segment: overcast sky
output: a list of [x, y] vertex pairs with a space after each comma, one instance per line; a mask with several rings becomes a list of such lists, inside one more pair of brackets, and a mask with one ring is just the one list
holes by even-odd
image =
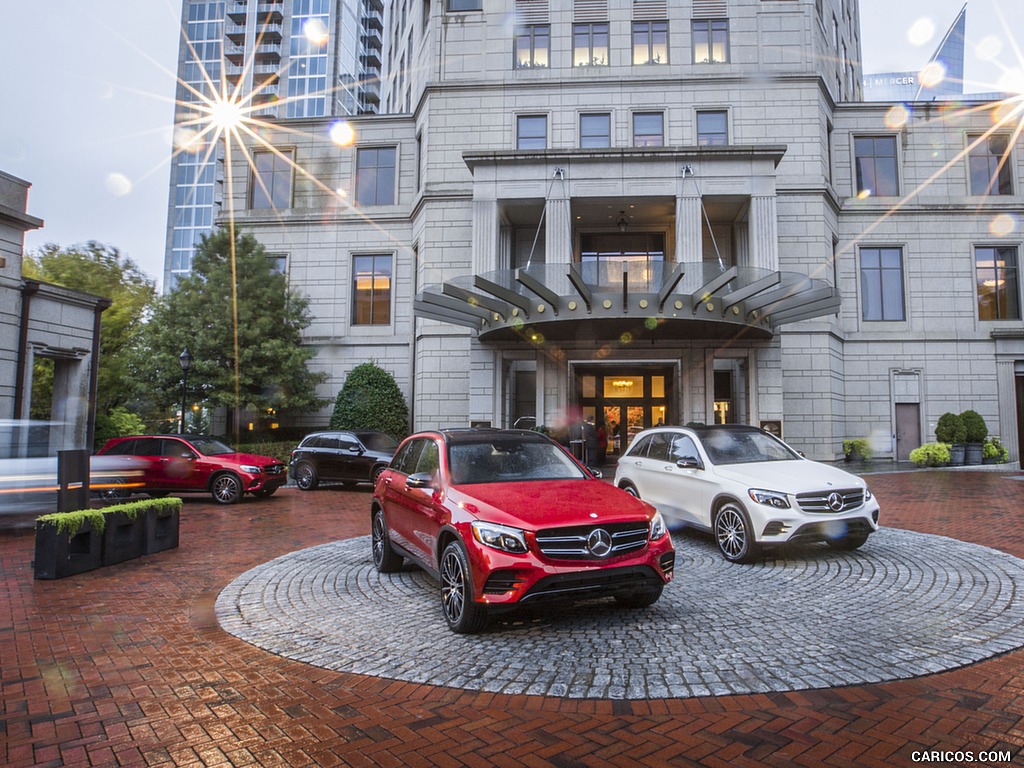
[[[175, 69], [180, 32], [181, 0], [60, 0], [55, 3], [5, 1], [0, 49], [3, 77], [0, 81], [0, 170], [30, 182], [29, 213], [45, 220], [45, 227], [26, 235], [26, 249], [33, 250], [50, 241], [66, 247], [93, 239], [118, 248], [153, 278], [161, 280], [165, 237]], [[861, 0], [862, 40], [865, 72], [912, 71], [923, 66], [963, 5], [963, 0]], [[975, 92], [1014, 87], [1024, 90], [1024, 2], [1020, 0], [969, 0], [967, 18], [966, 91]]]

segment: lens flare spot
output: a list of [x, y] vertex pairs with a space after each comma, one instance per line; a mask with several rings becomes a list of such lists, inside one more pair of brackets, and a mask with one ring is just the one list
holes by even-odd
[[890, 128], [897, 129], [905, 127], [909, 119], [910, 112], [903, 104], [893, 105], [886, 115], [885, 120], [885, 125]]
[[348, 122], [343, 120], [339, 120], [332, 124], [329, 130], [329, 135], [332, 142], [341, 147], [346, 147], [350, 146], [354, 143], [356, 136], [354, 128]]
[[174, 129], [172, 142], [176, 151], [194, 154], [202, 150], [202, 142], [199, 137], [199, 132], [191, 128], [179, 126]]
[[989, 35], [979, 41], [975, 47], [975, 53], [978, 58], [983, 61], [993, 61], [999, 56], [1002, 51], [1002, 42], [996, 35]]
[[326, 44], [329, 37], [329, 33], [327, 28], [323, 21], [317, 18], [310, 18], [302, 25], [303, 34], [308, 41], [318, 46], [322, 46]]
[[871, 196], [872, 192], [870, 189], [866, 189], [858, 191], [857, 198], [861, 200], [865, 200]]
[[1000, 90], [1020, 95], [1024, 95], [1024, 69], [1019, 68], [1015, 68], [1006, 71], [1000, 78], [998, 85]]
[[990, 233], [995, 236], [1004, 237], [1011, 235], [1017, 230], [1017, 222], [1013, 215], [1009, 214], [1000, 214], [993, 218], [989, 226]]
[[625, 331], [620, 337], [620, 341], [623, 345], [627, 345], [632, 343], [633, 337], [631, 333]]
[[943, 64], [937, 61], [932, 61], [919, 73], [919, 77], [924, 87], [932, 88], [942, 83], [946, 75], [946, 70]]
[[658, 327], [658, 322], [657, 318], [653, 317], [648, 317], [645, 321], [645, 328], [648, 330], [653, 330]]
[[231, 131], [237, 128], [243, 121], [244, 114], [240, 104], [236, 101], [231, 99], [221, 99], [212, 103], [209, 110], [210, 114], [210, 123], [217, 128], [223, 131]]
[[935, 31], [935, 24], [929, 17], [922, 17], [912, 24], [907, 33], [907, 39], [913, 46], [921, 46], [926, 44], [934, 37]]
[[116, 196], [125, 196], [131, 193], [133, 186], [131, 181], [123, 174], [115, 172], [108, 175], [105, 183], [107, 190]]

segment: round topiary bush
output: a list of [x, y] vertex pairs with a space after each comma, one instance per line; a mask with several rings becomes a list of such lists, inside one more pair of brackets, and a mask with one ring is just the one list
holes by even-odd
[[330, 429], [361, 430], [378, 430], [400, 440], [408, 434], [409, 411], [405, 399], [391, 374], [373, 363], [364, 363], [354, 368], [348, 375], [337, 397], [330, 421]]
[[964, 443], [966, 440], [966, 428], [961, 417], [951, 412], [948, 412], [941, 415], [936, 425], [935, 434], [937, 441], [941, 443], [953, 444]]
[[965, 438], [965, 442], [970, 443], [982, 443], [988, 435], [987, 426], [982, 416], [973, 410], [967, 410], [960, 414], [966, 433]]

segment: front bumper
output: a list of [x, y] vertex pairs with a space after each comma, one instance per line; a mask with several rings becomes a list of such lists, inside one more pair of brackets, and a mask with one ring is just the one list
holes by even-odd
[[669, 535], [665, 535], [636, 554], [599, 561], [558, 561], [540, 556], [531, 551], [519, 556], [479, 547], [470, 557], [474, 580], [474, 601], [490, 606], [511, 606], [522, 603], [593, 596], [613, 596], [653, 590], [671, 581], [674, 575], [675, 551]]
[[850, 535], [869, 535], [879, 529], [880, 508], [877, 502], [873, 500], [856, 509], [839, 514], [812, 514], [794, 510], [781, 510], [760, 506], [751, 517], [756, 539], [761, 544], [806, 543], [840, 539]]

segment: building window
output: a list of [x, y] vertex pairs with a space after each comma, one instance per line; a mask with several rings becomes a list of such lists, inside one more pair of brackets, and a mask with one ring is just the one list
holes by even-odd
[[362, 206], [385, 205], [393, 205], [395, 201], [396, 161], [396, 147], [382, 147], [380, 148], [361, 148], [357, 152], [356, 203]]
[[482, 0], [448, 0], [447, 5], [449, 12], [482, 11]]
[[896, 136], [882, 136], [878, 137], [855, 137], [854, 142], [857, 192], [857, 197], [878, 196], [897, 196], [899, 193], [896, 140]]
[[274, 152], [253, 152], [254, 170], [250, 195], [250, 209], [286, 209], [292, 206], [292, 187], [294, 160], [294, 149]]
[[589, 65], [602, 66], [609, 64], [609, 27], [608, 23], [573, 24], [573, 66], [585, 66]]
[[728, 20], [692, 20], [693, 51], [693, 63], [728, 63]]
[[646, 21], [642, 22], [633, 22], [633, 65], [668, 64], [668, 45], [667, 41], [668, 21]]
[[904, 303], [902, 257], [902, 249], [898, 247], [887, 248], [864, 248], [860, 249], [861, 265], [861, 290], [862, 316], [864, 321], [904, 321]]
[[601, 113], [599, 114], [586, 114], [580, 115], [580, 148], [607, 148], [611, 146], [610, 125], [610, 113]]
[[353, 262], [352, 321], [353, 325], [390, 325], [392, 269], [392, 259], [390, 255], [365, 255], [353, 257]]
[[1016, 247], [978, 247], [975, 251], [979, 320], [1021, 320], [1017, 254]]
[[994, 135], [989, 137], [979, 136], [968, 137], [972, 147], [969, 151], [970, 186], [972, 195], [1013, 195], [1008, 136]]
[[546, 116], [526, 115], [517, 117], [517, 150], [547, 149], [546, 135], [547, 120]]
[[717, 111], [698, 111], [697, 116], [697, 143], [702, 146], [709, 145], [728, 145], [728, 113], [722, 109]]
[[550, 25], [531, 25], [517, 27], [515, 37], [514, 68], [518, 69], [539, 68], [545, 68], [549, 66]]
[[634, 147], [655, 147], [664, 145], [663, 113], [659, 112], [635, 113], [633, 117], [633, 129]]

